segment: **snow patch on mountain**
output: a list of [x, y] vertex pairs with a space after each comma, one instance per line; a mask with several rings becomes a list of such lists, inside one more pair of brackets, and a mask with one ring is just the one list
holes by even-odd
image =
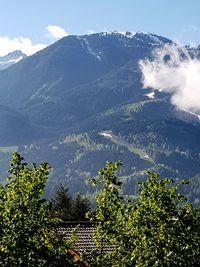
[[101, 61], [101, 57], [92, 49], [87, 39], [85, 38], [83, 38], [83, 42], [84, 41], [89, 54], [93, 55], [95, 57], [100, 61]]
[[155, 97], [155, 92], [150, 92], [152, 93], [145, 94], [143, 95], [151, 99], [154, 99]]
[[4, 64], [13, 63], [14, 64], [18, 62], [24, 58], [21, 56], [19, 58], [11, 59], [7, 61], [3, 60], [2, 62], [0, 59], [0, 64]]
[[90, 45], [88, 40], [86, 38], [78, 36], [77, 38], [79, 39], [82, 47], [87, 50], [88, 53], [96, 58], [100, 61], [101, 61], [101, 58], [99, 54], [92, 49], [91, 45]]
[[152, 34], [149, 34], [149, 36], [151, 39], [152, 40], [156, 43], [161, 44], [162, 44], [161, 40], [159, 40], [159, 39], [156, 35]]
[[110, 133], [106, 132], [101, 132], [98, 134], [108, 138], [112, 138], [112, 135]]
[[131, 32], [129, 31], [124, 32], [126, 31], [118, 31], [120, 32], [116, 31], [111, 31], [109, 32], [102, 32], [98, 35], [105, 36], [113, 36], [111, 35], [119, 36], [123, 36], [131, 39], [132, 38], [135, 36], [136, 32], [132, 31]]
[[197, 114], [185, 109], [181, 107], [178, 107], [178, 109], [183, 111], [187, 113], [192, 115], [200, 120], [200, 115]]

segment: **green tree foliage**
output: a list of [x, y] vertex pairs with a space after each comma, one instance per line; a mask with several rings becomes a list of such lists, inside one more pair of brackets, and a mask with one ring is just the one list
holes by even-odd
[[69, 195], [68, 188], [62, 184], [57, 187], [53, 200], [52, 198], [52, 200], [53, 216], [62, 220], [63, 221], [77, 221], [86, 220], [86, 216], [85, 218], [86, 213], [90, 210], [90, 204], [87, 198], [83, 197], [80, 193], [77, 193], [73, 198]]
[[[134, 205], [131, 200], [125, 200], [120, 194], [121, 184], [116, 177], [115, 173], [121, 164], [121, 162], [113, 163], [107, 162], [105, 168], [99, 170], [100, 180], [92, 179], [93, 184], [96, 185], [100, 182], [104, 185], [97, 197], [97, 207], [96, 212], [88, 216], [97, 223], [97, 232], [96, 241], [99, 249], [90, 256], [87, 256], [87, 260], [94, 266], [135, 266], [139, 267], [152, 266], [191, 266], [200, 266], [200, 218], [197, 212], [193, 206], [187, 202], [186, 198], [178, 192], [179, 186], [188, 183], [185, 179], [178, 184], [172, 179], [159, 179], [158, 174], [154, 173], [148, 171], [148, 179], [144, 182], [140, 184], [140, 193], [138, 198]], [[102, 250], [102, 243], [115, 244], [115, 249], [108, 253], [100, 253]]]
[[0, 266], [72, 266], [70, 260], [66, 257], [65, 245], [60, 237], [57, 235], [56, 230], [57, 224], [56, 220], [51, 218], [51, 215], [49, 203], [41, 198], [44, 192], [46, 182], [49, 171], [49, 165], [46, 163], [42, 163], [38, 168], [34, 163], [31, 168], [24, 162], [22, 157], [18, 153], [14, 153], [10, 163], [10, 170], [5, 185], [0, 185]]

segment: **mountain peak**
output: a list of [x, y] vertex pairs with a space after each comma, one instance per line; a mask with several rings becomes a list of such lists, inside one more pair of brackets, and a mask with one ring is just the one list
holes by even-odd
[[4, 56], [0, 57], [0, 70], [2, 70], [6, 69], [12, 65], [27, 57], [26, 53], [25, 55], [21, 50], [16, 50], [12, 52], [11, 52]]
[[21, 51], [22, 50], [16, 50], [14, 51], [13, 51], [7, 54], [6, 56], [13, 57], [18, 57], [21, 56], [26, 57], [28, 56]]
[[128, 31], [124, 32], [120, 31], [105, 31], [107, 32], [103, 32], [97, 33], [97, 35], [104, 36], [124, 36], [130, 38], [135, 37], [133, 36], [137, 33], [136, 32], [132, 32]]
[[[172, 43], [172, 41], [164, 37], [157, 35], [153, 33], [146, 33], [138, 31], [137, 32], [133, 31], [104, 31], [106, 32], [95, 33], [84, 36], [85, 37], [94, 37], [96, 36], [100, 38], [103, 37], [114, 38], [118, 39], [118, 38], [122, 41], [135, 42], [140, 44], [147, 43], [145, 44], [149, 44], [152, 46], [157, 45], [161, 45], [167, 43]], [[80, 38], [82, 37], [81, 35]]]

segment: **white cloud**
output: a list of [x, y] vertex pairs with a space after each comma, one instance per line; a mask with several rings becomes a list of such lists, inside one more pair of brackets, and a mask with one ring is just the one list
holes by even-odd
[[[39, 43], [33, 44], [32, 40], [30, 38], [24, 37], [13, 37], [13, 38], [6, 36], [0, 36], [0, 56], [3, 56], [11, 52], [16, 50], [20, 50], [27, 55], [31, 55], [35, 53], [40, 50], [45, 49], [43, 48], [47, 47], [47, 44]], [[54, 39], [59, 39], [65, 36], [69, 35], [69, 34], [65, 32], [65, 30], [58, 26], [53, 25], [49, 25], [46, 29], [48, 30], [48, 37], [52, 37]]]
[[17, 38], [12, 38], [5, 36], [0, 36], [0, 56], [3, 56], [9, 53], [10, 52], [17, 50], [20, 50], [27, 55], [31, 55], [35, 53], [40, 50], [44, 49], [47, 45], [43, 44], [33, 44], [31, 40], [28, 38], [21, 37]]
[[96, 32], [93, 30], [88, 30], [88, 34], [94, 34]]
[[183, 108], [193, 112], [200, 112], [200, 61], [196, 59], [191, 59], [187, 52], [174, 45], [171, 46], [167, 45], [162, 49], [156, 49], [154, 52], [154, 60], [143, 60], [139, 62], [139, 65], [143, 75], [142, 81], [144, 87], [150, 87], [154, 90], [161, 90], [172, 93], [171, 101], [173, 104], [181, 108]]
[[[32, 40], [30, 38], [24, 37], [16, 37], [0, 36], [0, 56], [3, 56], [11, 52], [16, 50], [20, 50], [27, 55], [31, 55], [35, 53], [40, 50], [44, 49], [47, 45], [48, 44], [39, 43], [33, 44]], [[65, 30], [58, 26], [52, 25], [50, 25], [46, 28], [48, 32], [48, 37], [50, 37], [54, 39], [59, 39], [65, 36], [69, 35], [69, 34], [65, 32]]]
[[49, 34], [48, 36], [55, 38], [55, 39], [59, 39], [69, 35], [69, 33], [67, 33], [64, 29], [59, 26], [54, 25], [50, 25], [46, 27], [47, 30]]

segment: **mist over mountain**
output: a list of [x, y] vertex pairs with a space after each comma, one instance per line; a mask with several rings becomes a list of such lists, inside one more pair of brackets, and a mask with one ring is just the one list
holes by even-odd
[[[114, 161], [121, 159], [124, 163], [119, 175], [124, 184], [124, 193], [128, 194], [130, 186], [136, 188], [137, 181], [144, 179], [144, 172], [146, 168], [156, 169], [164, 176], [171, 176], [175, 178], [195, 177], [196, 184], [200, 173], [199, 162], [200, 126], [198, 114], [176, 106], [171, 101], [172, 91], [154, 90], [150, 87], [144, 88], [142, 80], [143, 74], [139, 64], [142, 60], [152, 62], [155, 58], [154, 51], [174, 44], [171, 40], [154, 34], [107, 32], [82, 36], [68, 36], [32, 56], [26, 58], [9, 68], [0, 72], [0, 105], [1, 113], [0, 117], [1, 137], [0, 142], [2, 158], [1, 163], [5, 165], [12, 149], [17, 149], [29, 161], [47, 161], [53, 166], [47, 186], [48, 190], [47, 195], [51, 195], [54, 188], [58, 183], [63, 182], [68, 184], [72, 193], [78, 191], [87, 194], [91, 194], [92, 190], [87, 183], [87, 178], [96, 175], [97, 170], [103, 166], [106, 160]], [[199, 54], [198, 47], [189, 52], [191, 57]], [[6, 169], [0, 165], [3, 173]], [[193, 194], [193, 198], [197, 197]]]

